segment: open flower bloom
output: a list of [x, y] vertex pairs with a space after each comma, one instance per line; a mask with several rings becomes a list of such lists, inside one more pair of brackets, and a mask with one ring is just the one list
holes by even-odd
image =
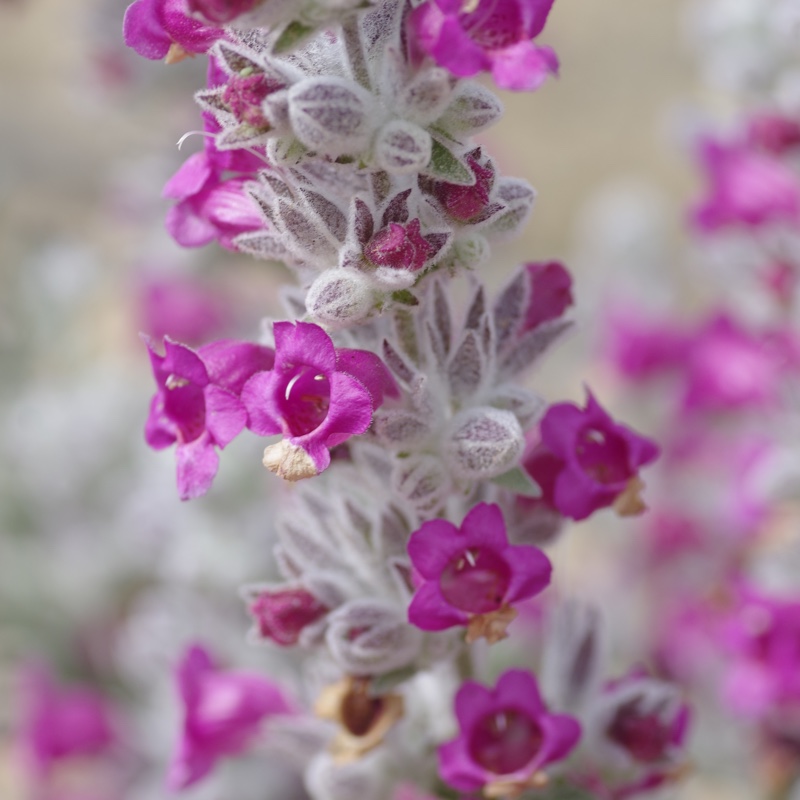
[[224, 449], [247, 425], [247, 413], [239, 397], [246, 380], [254, 373], [272, 367], [273, 350], [246, 341], [222, 340], [207, 344], [195, 351], [166, 337], [164, 343], [165, 355], [160, 355], [147, 343], [157, 388], [145, 427], [145, 439], [152, 448], [161, 449], [176, 444], [177, 480], [180, 497], [185, 500], [203, 495], [211, 485], [219, 464], [216, 448]]
[[535, 677], [526, 671], [514, 669], [504, 672], [493, 691], [471, 680], [462, 685], [455, 698], [455, 710], [460, 728], [459, 736], [438, 749], [440, 775], [452, 788], [469, 792], [483, 790], [491, 796], [512, 796], [528, 787], [540, 786], [546, 779], [541, 772], [547, 765], [566, 757], [580, 738], [582, 728], [571, 716], [550, 714], [540, 696]]
[[186, 651], [177, 669], [176, 679], [184, 708], [184, 720], [180, 742], [171, 762], [168, 777], [168, 787], [173, 790], [185, 789], [210, 773], [219, 757], [242, 754], [259, 734], [263, 722], [268, 716], [291, 713], [291, 707], [277, 686], [258, 674], [241, 671], [224, 671], [215, 667], [208, 652], [200, 646], [194, 645]]
[[650, 440], [615, 422], [588, 391], [586, 408], [582, 409], [570, 402], [550, 406], [541, 423], [541, 443], [524, 460], [525, 468], [543, 489], [543, 500], [565, 516], [577, 520], [584, 519], [599, 509], [613, 505], [622, 516], [639, 513], [645, 509], [637, 494], [642, 487], [637, 471], [658, 456], [658, 447]]
[[333, 342], [321, 327], [310, 323], [277, 322], [273, 325], [276, 350], [274, 368], [253, 376], [244, 387], [242, 398], [249, 414], [251, 431], [263, 436], [283, 434], [283, 443], [266, 448], [264, 464], [272, 471], [290, 481], [319, 474], [331, 463], [330, 449], [354, 435], [364, 433], [371, 423], [374, 410], [383, 403], [385, 395], [398, 396], [397, 386], [378, 355], [367, 351], [334, 347]]
[[205, 53], [225, 32], [219, 28], [206, 25], [189, 14], [184, 0], [135, 0], [126, 11], [123, 24], [123, 32], [125, 44], [135, 50], [139, 55], [152, 60], [166, 59], [169, 64], [179, 61], [188, 54]]
[[705, 141], [701, 148], [701, 157], [710, 185], [708, 197], [694, 210], [694, 221], [699, 230], [712, 232], [726, 226], [745, 226], [756, 227], [775, 222], [797, 223], [800, 218], [800, 183], [791, 168], [775, 157], [738, 144], [730, 145], [714, 141]]
[[23, 703], [19, 742], [31, 769], [43, 778], [58, 764], [67, 759], [98, 755], [111, 749], [117, 740], [112, 720], [113, 714], [106, 700], [95, 689], [80, 687], [65, 687], [57, 685], [47, 670], [37, 665], [27, 668], [22, 676], [21, 685]]
[[468, 626], [468, 640], [484, 636], [491, 642], [505, 637], [505, 626], [516, 616], [510, 604], [530, 598], [544, 590], [550, 582], [551, 564], [545, 554], [535, 547], [509, 545], [504, 519], [498, 506], [479, 503], [466, 515], [460, 528], [443, 519], [429, 520], [409, 538], [408, 551], [412, 564], [423, 581], [413, 598], [408, 611], [409, 621], [423, 630], [437, 631], [460, 625]]
[[440, 65], [459, 77], [467, 77], [490, 70], [498, 86], [513, 90], [533, 90], [539, 87], [549, 75], [558, 73], [558, 59], [551, 48], [535, 45], [531, 40], [540, 34], [544, 27], [554, 0], [481, 0], [466, 3], [462, 0], [431, 0], [418, 6], [410, 15], [410, 27], [416, 44]]

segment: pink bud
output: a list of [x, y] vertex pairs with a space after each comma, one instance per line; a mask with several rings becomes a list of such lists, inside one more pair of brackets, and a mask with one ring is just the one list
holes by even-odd
[[270, 94], [282, 88], [282, 85], [274, 81], [270, 81], [264, 73], [256, 73], [245, 76], [234, 76], [230, 78], [223, 95], [223, 100], [237, 119], [241, 122], [256, 128], [269, 128], [269, 122], [264, 115], [262, 108], [263, 101]]
[[433, 192], [450, 216], [455, 220], [466, 223], [474, 221], [489, 204], [489, 197], [494, 183], [495, 173], [489, 166], [482, 165], [476, 157], [468, 157], [468, 164], [475, 178], [475, 183], [471, 186], [443, 183], [437, 184]]
[[420, 219], [413, 219], [406, 225], [391, 223], [376, 233], [366, 246], [364, 252], [366, 256], [373, 264], [395, 268], [416, 271], [421, 269], [433, 252], [432, 246], [420, 233]]
[[277, 645], [288, 646], [296, 644], [304, 628], [324, 616], [330, 610], [304, 589], [299, 587], [260, 592], [250, 604], [249, 611], [255, 620], [260, 637], [273, 640]]

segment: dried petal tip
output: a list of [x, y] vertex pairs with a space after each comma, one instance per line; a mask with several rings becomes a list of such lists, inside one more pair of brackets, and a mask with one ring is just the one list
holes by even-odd
[[641, 494], [645, 487], [644, 482], [637, 476], [633, 476], [628, 482], [624, 490], [617, 497], [613, 504], [613, 508], [620, 517], [638, 516], [646, 511], [647, 507], [642, 498]]
[[351, 763], [381, 744], [389, 731], [404, 714], [403, 698], [396, 694], [387, 694], [376, 698], [369, 694], [369, 678], [348, 676], [342, 680], [325, 688], [321, 693], [315, 705], [315, 712], [319, 717], [337, 722], [341, 727], [330, 746], [331, 753], [336, 763], [341, 764]]
[[518, 797], [524, 792], [529, 789], [541, 789], [548, 785], [549, 779], [546, 773], [542, 772], [536, 772], [525, 780], [505, 780], [501, 779], [487, 784], [483, 789], [483, 796], [489, 800], [505, 798], [513, 799]]
[[518, 612], [508, 604], [495, 611], [484, 614], [476, 615], [471, 617], [467, 627], [466, 640], [467, 644], [471, 644], [481, 638], [485, 638], [488, 644], [494, 644], [508, 637], [507, 629], [510, 624], [517, 616]]
[[286, 439], [265, 448], [262, 463], [270, 471], [284, 479], [293, 482], [317, 476], [318, 471], [312, 459], [303, 448], [290, 444]]

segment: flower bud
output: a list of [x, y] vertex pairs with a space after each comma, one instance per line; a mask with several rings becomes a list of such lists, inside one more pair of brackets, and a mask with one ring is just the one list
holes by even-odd
[[421, 269], [432, 254], [433, 249], [429, 242], [420, 234], [420, 219], [414, 219], [405, 225], [393, 222], [377, 232], [364, 249], [364, 254], [374, 265], [414, 271]]
[[334, 157], [361, 152], [367, 148], [372, 134], [373, 96], [367, 91], [354, 82], [335, 77], [324, 77], [304, 80], [292, 86], [288, 93], [290, 119], [295, 135], [309, 149], [319, 154]]
[[336, 269], [324, 272], [313, 282], [308, 292], [306, 303], [309, 314], [317, 321], [329, 329], [333, 330], [358, 323], [366, 319], [372, 309], [374, 298], [371, 287], [367, 279], [355, 270]]
[[445, 445], [445, 455], [453, 472], [459, 477], [474, 480], [486, 480], [502, 474], [512, 468], [520, 458], [524, 447], [524, 435], [517, 419], [511, 412], [488, 407], [465, 409], [456, 415], [451, 423], [451, 431]]

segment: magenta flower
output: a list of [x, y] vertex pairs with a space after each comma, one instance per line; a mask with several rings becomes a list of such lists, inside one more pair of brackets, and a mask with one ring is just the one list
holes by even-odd
[[184, 247], [202, 247], [216, 240], [226, 249], [235, 250], [234, 238], [239, 234], [263, 229], [264, 221], [254, 201], [246, 190], [246, 185], [253, 175], [224, 178], [221, 170], [207, 149], [191, 156], [167, 183], [163, 189], [162, 196], [180, 201], [167, 212], [166, 223], [167, 229], [177, 243]]
[[167, 59], [168, 64], [179, 61], [188, 54], [206, 53], [215, 42], [225, 34], [219, 27], [210, 27], [189, 15], [185, 0], [136, 0], [126, 10], [123, 25], [123, 32], [125, 44], [135, 50], [139, 55], [152, 60]]
[[571, 716], [550, 714], [540, 696], [535, 678], [529, 672], [514, 669], [504, 672], [493, 691], [471, 680], [462, 685], [455, 698], [455, 710], [461, 732], [456, 739], [441, 746], [438, 751], [440, 776], [452, 787], [461, 791], [476, 792], [487, 787], [508, 788], [504, 793], [489, 796], [512, 796], [528, 787], [541, 785], [542, 777], [540, 771], [548, 765], [566, 757], [582, 735], [579, 723]]
[[208, 775], [221, 757], [238, 755], [245, 751], [259, 734], [263, 721], [270, 716], [291, 713], [292, 709], [278, 687], [261, 675], [243, 671], [224, 671], [215, 667], [208, 652], [200, 646], [194, 645], [187, 649], [177, 669], [176, 675], [178, 688], [184, 707], [184, 717], [181, 738], [171, 761], [168, 776], [168, 787], [174, 791], [186, 788]]
[[432, 192], [449, 216], [456, 221], [464, 223], [475, 223], [479, 221], [491, 211], [490, 196], [495, 180], [495, 172], [491, 165], [482, 162], [480, 148], [466, 157], [466, 162], [475, 178], [475, 184], [468, 186], [435, 181], [432, 185]]
[[638, 513], [645, 509], [637, 495], [642, 486], [638, 478], [638, 470], [658, 457], [659, 449], [652, 441], [613, 421], [597, 402], [591, 393], [587, 391], [587, 404], [584, 410], [569, 402], [550, 406], [541, 423], [541, 439], [543, 447], [524, 463], [535, 479], [539, 473], [535, 461], [545, 455], [544, 449], [561, 462], [560, 467], [550, 458], [547, 464], [551, 474], [542, 488], [547, 489], [552, 484], [552, 496], [543, 495], [561, 514], [576, 520], [584, 519], [599, 509], [614, 505], [622, 515]]
[[259, 639], [270, 640], [281, 646], [292, 646], [297, 644], [304, 630], [326, 616], [330, 610], [302, 586], [287, 586], [274, 589], [260, 588], [248, 593], [248, 610], [255, 623], [255, 634]]
[[543, 591], [550, 582], [551, 565], [546, 555], [535, 547], [509, 545], [504, 519], [498, 506], [481, 503], [471, 509], [459, 528], [444, 519], [429, 520], [409, 538], [408, 551], [412, 563], [422, 581], [415, 594], [408, 609], [409, 622], [424, 630], [437, 631], [460, 625], [468, 626], [468, 640], [484, 636], [491, 642], [504, 638], [506, 625], [515, 617], [515, 612], [509, 613], [511, 604], [528, 599]]
[[490, 70], [498, 86], [513, 90], [535, 90], [549, 75], [558, 73], [558, 60], [551, 48], [535, 45], [531, 40], [540, 34], [544, 27], [554, 0], [480, 0], [474, 3], [465, 3], [461, 0], [431, 0], [418, 6], [412, 13], [409, 22], [413, 43], [457, 77], [467, 77]]
[[694, 223], [701, 231], [712, 232], [723, 227], [740, 225], [755, 227], [775, 222], [797, 223], [800, 213], [800, 183], [792, 170], [774, 157], [738, 144], [729, 145], [709, 140], [701, 145], [700, 156], [710, 183], [709, 195], [693, 212]]
[[544, 263], [527, 263], [524, 267], [527, 273], [530, 289], [529, 300], [525, 313], [524, 321], [519, 333], [524, 333], [545, 323], [560, 318], [573, 303], [571, 275], [560, 262], [546, 262]]
[[161, 356], [147, 343], [157, 388], [145, 428], [145, 439], [152, 448], [161, 449], [176, 444], [177, 480], [180, 497], [184, 500], [203, 495], [209, 488], [217, 471], [219, 462], [216, 448], [224, 449], [247, 425], [247, 413], [239, 397], [246, 380], [255, 373], [273, 366], [273, 353], [272, 349], [246, 342], [223, 340], [207, 344], [195, 351], [166, 337], [164, 341], [165, 355]]
[[276, 345], [274, 369], [254, 375], [244, 387], [242, 398], [250, 417], [250, 429], [259, 435], [283, 434], [284, 441], [265, 450], [265, 466], [283, 477], [294, 480], [318, 474], [328, 467], [331, 459], [329, 450], [354, 435], [364, 433], [371, 423], [373, 413], [383, 402], [385, 395], [398, 396], [397, 386], [379, 356], [367, 351], [337, 348], [322, 328], [312, 323], [277, 322], [273, 325]]
[[689, 349], [690, 339], [672, 320], [665, 318], [653, 319], [653, 315], [635, 306], [632, 301], [624, 305], [620, 304], [610, 310], [606, 319], [606, 339], [603, 344], [604, 356], [622, 376], [631, 381], [644, 381], [667, 370], [683, 366]]
[[727, 653], [724, 695], [731, 709], [738, 714], [752, 718], [778, 717], [782, 714], [796, 714], [800, 705], [800, 599], [796, 596], [789, 598], [771, 597], [744, 586], [739, 589], [735, 607], [722, 627], [720, 636], [723, 650]]
[[419, 271], [434, 253], [434, 247], [421, 235], [420, 219], [413, 219], [404, 225], [395, 222], [391, 222], [375, 234], [364, 248], [364, 254], [374, 265], [413, 271]]
[[18, 740], [33, 771], [40, 777], [46, 777], [57, 764], [67, 759], [98, 755], [111, 749], [117, 741], [113, 720], [113, 713], [108, 703], [98, 691], [85, 687], [65, 687], [56, 684], [47, 669], [37, 665], [26, 669], [22, 676], [21, 694], [23, 701], [22, 715]]
[[683, 403], [685, 409], [715, 411], [748, 407], [761, 407], [776, 403], [782, 381], [784, 360], [778, 347], [764, 338], [751, 335], [726, 314], [717, 314], [699, 331], [687, 352], [686, 375], [687, 383]]
[[262, 0], [188, 0], [188, 7], [190, 12], [199, 14], [214, 25], [226, 25], [251, 9]]
[[158, 341], [166, 336], [192, 344], [201, 342], [229, 327], [232, 322], [233, 312], [230, 301], [218, 289], [194, 277], [184, 276], [172, 276], [160, 278], [145, 276], [138, 285], [138, 313], [141, 329]]
[[800, 123], [795, 119], [775, 113], [765, 113], [754, 117], [749, 121], [747, 133], [748, 143], [755, 148], [780, 156], [789, 151], [800, 147]]

